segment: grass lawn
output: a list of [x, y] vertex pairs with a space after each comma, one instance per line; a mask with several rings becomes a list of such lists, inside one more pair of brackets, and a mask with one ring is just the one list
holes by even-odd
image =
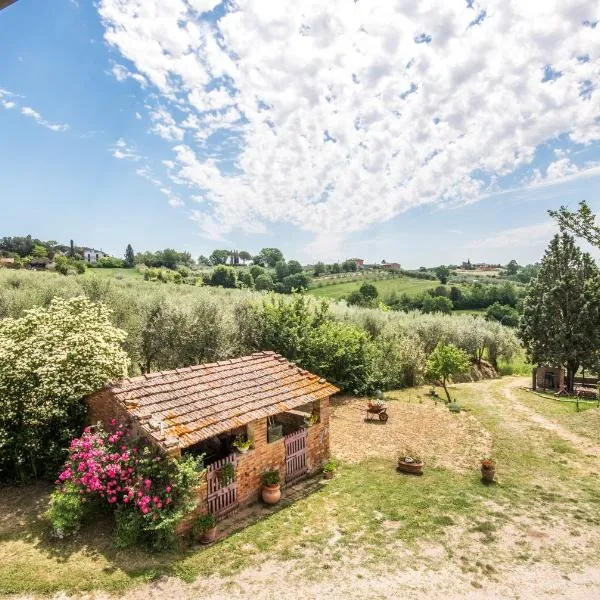
[[440, 282], [404, 277], [385, 279], [380, 280], [365, 278], [318, 287], [314, 287], [308, 290], [310, 294], [317, 297], [327, 297], [337, 300], [347, 296], [352, 292], [358, 290], [364, 281], [374, 284], [377, 288], [382, 299], [394, 292], [399, 295], [405, 293], [409, 295], [416, 295], [438, 286]]
[[[465, 410], [449, 419], [444, 415], [448, 437], [457, 423], [455, 446], [464, 452], [463, 430], [478, 428], [491, 438], [491, 453], [497, 462], [498, 484], [483, 486], [477, 467], [480, 457], [473, 449], [467, 469], [442, 468], [427, 462], [423, 478], [396, 474], [395, 461], [386, 454], [367, 456], [356, 462], [344, 461], [336, 477], [316, 492], [208, 548], [183, 550], [167, 554], [151, 554], [141, 550], [115, 551], [110, 540], [110, 519], [99, 519], [87, 525], [73, 539], [55, 540], [50, 536], [43, 514], [47, 501], [48, 486], [0, 489], [0, 594], [75, 592], [97, 589], [116, 592], [171, 574], [186, 582], [211, 576], [231, 583], [249, 569], [256, 569], [257, 578], [266, 564], [274, 565], [273, 598], [282, 582], [279, 574], [293, 566], [296, 583], [336, 577], [340, 580], [427, 569], [449, 569], [451, 582], [462, 585], [487, 576], [498, 582], [515, 569], [525, 568], [529, 574], [541, 562], [566, 571], [595, 563], [600, 546], [600, 482], [593, 472], [597, 462], [557, 435], [527, 420], [505, 393], [507, 384], [522, 403], [530, 403], [514, 385], [526, 380], [507, 379], [454, 386], [452, 392]], [[424, 388], [393, 392], [390, 410], [398, 431], [435, 444], [435, 434], [419, 424], [418, 415], [448, 410], [443, 404], [434, 404]], [[345, 406], [346, 416], [356, 412], [356, 424], [362, 423], [364, 399]], [[331, 422], [332, 448], [343, 442], [334, 410]], [[360, 449], [362, 436], [369, 436], [370, 426], [362, 425], [352, 443]], [[400, 422], [400, 414], [413, 414], [412, 424]], [[584, 415], [600, 415], [600, 409], [589, 409]], [[379, 435], [385, 426], [371, 425]], [[577, 425], [584, 429], [589, 418]]]

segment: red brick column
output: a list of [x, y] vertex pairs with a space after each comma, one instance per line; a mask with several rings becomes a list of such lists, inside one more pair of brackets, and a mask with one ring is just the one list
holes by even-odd
[[283, 438], [272, 443], [267, 443], [267, 419], [263, 418], [248, 424], [248, 437], [253, 440], [253, 448], [246, 453], [239, 456], [236, 475], [238, 499], [240, 504], [248, 503], [256, 500], [259, 496], [261, 485], [261, 477], [264, 470], [279, 469], [282, 481], [285, 477], [285, 448]]

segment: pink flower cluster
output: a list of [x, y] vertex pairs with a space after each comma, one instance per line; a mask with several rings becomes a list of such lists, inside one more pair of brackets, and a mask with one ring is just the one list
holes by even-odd
[[148, 449], [141, 450], [129, 444], [129, 434], [125, 428], [114, 420], [110, 423], [113, 430], [109, 433], [102, 431], [93, 432], [89, 427], [85, 429], [82, 436], [73, 440], [70, 445], [68, 459], [56, 482], [65, 489], [66, 485], [75, 486], [84, 497], [83, 502], [89, 497], [101, 498], [113, 507], [126, 506], [139, 510], [142, 514], [156, 520], [159, 512], [172, 506], [173, 498], [173, 483], [165, 479], [165, 473], [161, 471], [161, 457], [150, 455]]

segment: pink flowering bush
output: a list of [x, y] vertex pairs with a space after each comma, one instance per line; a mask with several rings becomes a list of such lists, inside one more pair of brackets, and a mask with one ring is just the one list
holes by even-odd
[[49, 516], [56, 534], [62, 537], [76, 530], [87, 512], [104, 508], [114, 510], [116, 515], [116, 542], [119, 547], [145, 540], [154, 546], [165, 546], [173, 536], [176, 522], [195, 505], [191, 490], [198, 482], [202, 466], [202, 459], [190, 458], [178, 460], [169, 459], [154, 452], [147, 446], [138, 446], [127, 429], [113, 420], [110, 433], [98, 428], [86, 428], [80, 438], [73, 439], [70, 445], [68, 458], [56, 482], [57, 487], [52, 496]]

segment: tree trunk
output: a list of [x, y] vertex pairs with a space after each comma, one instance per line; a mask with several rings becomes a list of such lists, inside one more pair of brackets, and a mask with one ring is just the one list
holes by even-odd
[[447, 397], [447, 402], [450, 403], [451, 401], [450, 395], [448, 391], [446, 382], [446, 378], [443, 378], [442, 383], [442, 385]]
[[567, 363], [567, 379], [566, 384], [567, 390], [569, 394], [574, 394], [574, 378], [579, 366], [578, 364], [571, 362]]

